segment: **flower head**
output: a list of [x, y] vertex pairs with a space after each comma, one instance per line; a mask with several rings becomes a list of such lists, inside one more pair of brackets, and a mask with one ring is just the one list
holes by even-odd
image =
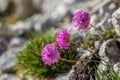
[[77, 26], [78, 30], [82, 29], [86, 29], [89, 25], [90, 21], [90, 15], [86, 12], [82, 10], [78, 11], [73, 14], [72, 20], [72, 23], [76, 28]]
[[58, 50], [57, 49], [56, 45], [54, 44], [47, 44], [43, 49], [41, 54], [42, 56], [42, 61], [46, 64], [50, 66], [51, 66], [51, 64], [57, 63], [59, 59], [60, 54]]
[[59, 47], [61, 48], [68, 49], [70, 44], [69, 45], [69, 41], [70, 35], [68, 30], [63, 30], [59, 32], [56, 37], [56, 41]]

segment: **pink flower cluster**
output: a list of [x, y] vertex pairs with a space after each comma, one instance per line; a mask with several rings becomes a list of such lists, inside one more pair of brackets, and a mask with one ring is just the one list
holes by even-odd
[[78, 30], [85, 29], [89, 26], [90, 22], [90, 15], [86, 12], [82, 10], [81, 10], [79, 11], [78, 11], [73, 14], [72, 23], [74, 26], [78, 28]]
[[[51, 66], [51, 64], [57, 63], [59, 60], [60, 54], [58, 50], [57, 49], [56, 45], [54, 44], [47, 44], [43, 49], [41, 53], [42, 57], [42, 61], [46, 64], [50, 66]], [[58, 44], [60, 48], [68, 49], [70, 44], [69, 44], [68, 40], [69, 40], [70, 35], [68, 30], [63, 30], [57, 34], [56, 41]]]
[[61, 48], [68, 49], [70, 44], [69, 41], [70, 35], [68, 30], [63, 30], [59, 32], [56, 37], [56, 41], [59, 47]]
[[42, 56], [42, 61], [46, 63], [44, 64], [49, 64], [47, 65], [51, 66], [51, 64], [57, 63], [59, 59], [60, 54], [58, 50], [57, 49], [57, 48], [55, 44], [47, 44], [43, 49], [41, 54]]
[[[56, 45], [54, 44], [47, 44], [43, 49], [41, 53], [42, 59], [42, 61], [46, 64], [50, 66], [53, 64], [58, 62], [60, 57], [60, 53], [57, 49]], [[90, 15], [86, 12], [82, 10], [79, 11], [74, 13], [73, 15], [72, 22], [74, 26], [78, 28], [78, 30], [85, 29], [89, 26], [90, 20]], [[69, 31], [67, 29], [60, 31], [56, 36], [56, 41], [59, 47], [65, 49], [69, 49], [70, 43], [69, 44], [70, 35]]]

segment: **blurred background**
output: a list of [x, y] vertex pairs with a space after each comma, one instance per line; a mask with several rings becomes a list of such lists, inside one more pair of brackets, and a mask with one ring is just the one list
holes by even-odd
[[20, 76], [17, 76], [13, 68], [16, 63], [16, 56], [15, 56], [19, 51], [23, 49], [24, 46], [27, 42], [28, 41], [25, 35], [28, 34], [29, 34], [35, 31], [39, 31], [41, 32], [47, 30], [51, 28], [55, 29], [68, 28], [69, 30], [73, 30], [73, 33], [75, 33], [73, 27], [71, 26], [73, 26], [71, 22], [72, 13], [78, 10], [82, 9], [90, 13], [91, 17], [91, 24], [99, 26], [108, 26], [108, 19], [112, 17], [112, 13], [120, 7], [120, 0], [0, 0], [0, 80], [20, 80]]

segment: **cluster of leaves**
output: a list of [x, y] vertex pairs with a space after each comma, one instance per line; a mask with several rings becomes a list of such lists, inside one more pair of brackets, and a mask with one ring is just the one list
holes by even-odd
[[97, 80], [120, 80], [120, 79], [119, 75], [115, 72], [112, 66], [113, 65], [109, 65], [109, 67], [107, 64], [108, 68], [107, 66], [108, 70], [106, 74], [106, 72], [99, 69], [97, 65], [96, 68], [96, 70], [95, 75]]
[[[27, 71], [29, 73], [31, 74], [29, 75], [35, 76], [37, 75], [39, 77], [46, 78], [50, 78], [58, 75], [59, 73], [64, 72], [70, 69], [71, 67], [71, 65], [75, 64], [73, 63], [69, 63], [65, 61], [61, 60], [57, 63], [50, 66], [47, 65], [42, 61], [41, 52], [44, 46], [49, 43], [55, 43], [55, 35], [49, 31], [47, 32], [42, 33], [38, 32], [33, 34], [33, 36], [30, 36], [30, 38], [28, 44], [26, 45], [24, 50], [20, 52], [20, 54], [18, 56], [18, 65], [17, 63], [18, 69], [23, 69]], [[60, 54], [61, 52], [61, 57], [68, 60], [74, 60], [75, 58], [76, 53], [77, 53], [73, 46], [71, 45], [69, 50], [59, 49]]]

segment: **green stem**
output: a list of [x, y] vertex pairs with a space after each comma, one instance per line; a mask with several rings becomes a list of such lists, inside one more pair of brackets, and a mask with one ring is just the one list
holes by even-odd
[[82, 47], [91, 53], [96, 57], [100, 59], [101, 60], [102, 60], [106, 63], [108, 64], [108, 62], [103, 59], [100, 58], [100, 57], [90, 50], [84, 47], [85, 46], [90, 47], [86, 45], [85, 45], [81, 43], [79, 44], [84, 46], [80, 46]]
[[[100, 61], [94, 60], [88, 60], [90, 61], [98, 63], [100, 63]], [[104, 66], [108, 66], [107, 65], [101, 62], [101, 64], [103, 64]]]
[[76, 60], [68, 60], [63, 58], [59, 58], [60, 60], [68, 62], [76, 63], [78, 61]]
[[94, 26], [95, 25], [90, 24], [91, 26], [97, 30], [100, 30]]
[[[79, 61], [83, 61], [79, 59], [80, 60], [69, 60], [61, 58], [59, 59], [63, 61], [75, 63]], [[89, 61], [100, 63], [100, 61], [95, 60], [91, 60], [86, 59], [82, 60], [84, 61], [88, 62], [86, 61], [91, 62]], [[106, 66], [106, 64], [102, 63], [100, 64], [102, 64]]]
[[[97, 54], [92, 51], [88, 49], [89, 46], [82, 43], [80, 43], [76, 42], [78, 43], [70, 42], [75, 45], [78, 44], [76, 45], [82, 47], [91, 53], [96, 57], [105, 62], [106, 63], [107, 63], [107, 64], [102, 63], [102, 62], [100, 63], [106, 66], [108, 64], [109, 66], [108, 62], [103, 59], [102, 59], [97, 55], [95, 55]], [[67, 62], [73, 62], [82, 61], [80, 59], [78, 60], [68, 60], [61, 58], [59, 59]], [[99, 64], [99, 61], [94, 60], [88, 60], [90, 61], [98, 62]], [[84, 59], [84, 61], [89, 61], [87, 60], [89, 59]], [[87, 47], [84, 47], [85, 46]]]
[[91, 24], [90, 23], [91, 27], [92, 27], [96, 29], [102, 37], [103, 34], [102, 31], [101, 31], [93, 25]]

